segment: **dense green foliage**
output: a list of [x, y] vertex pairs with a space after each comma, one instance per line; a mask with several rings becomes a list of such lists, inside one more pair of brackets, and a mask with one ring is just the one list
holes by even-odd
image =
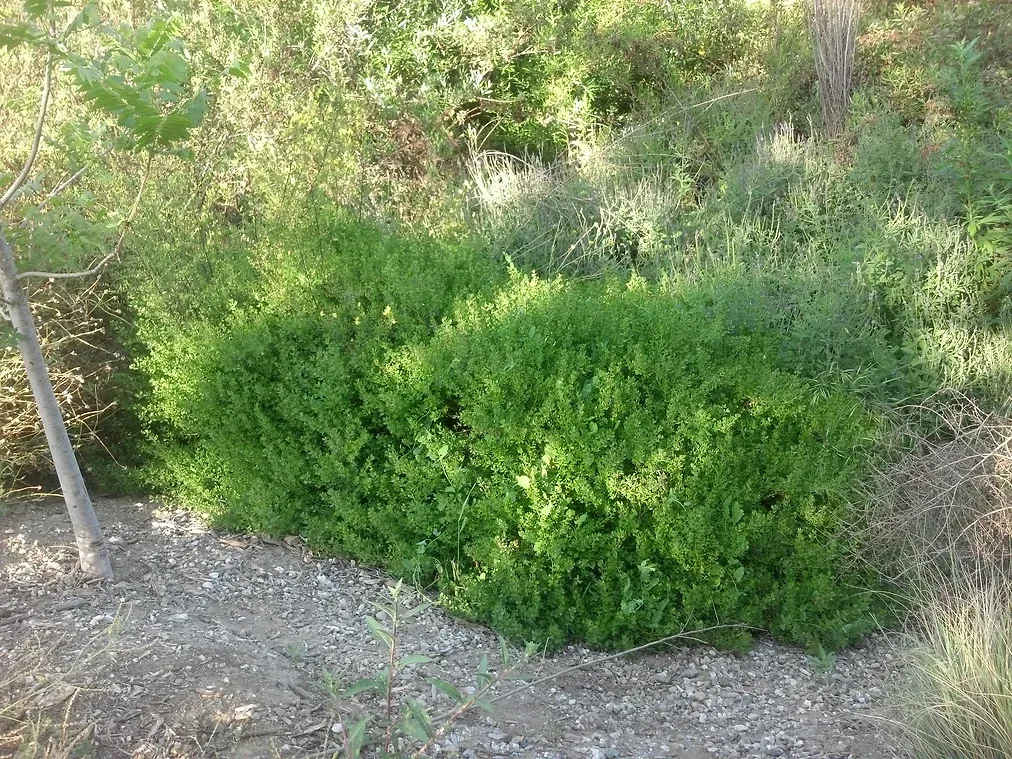
[[149, 413], [172, 424], [159, 450], [164, 468], [192, 501], [202, 502], [229, 525], [305, 535], [313, 544], [397, 569], [424, 583], [434, 581], [451, 606], [510, 634], [561, 642], [577, 637], [608, 647], [648, 639], [682, 627], [732, 621], [770, 630], [788, 641], [842, 645], [867, 628], [868, 597], [840, 585], [836, 573], [849, 544], [839, 531], [872, 427], [857, 403], [835, 393], [820, 398], [807, 383], [777, 369], [777, 338], [728, 313], [712, 292], [652, 287], [643, 281], [545, 282], [516, 274], [491, 294], [495, 269], [475, 251], [418, 239], [403, 242], [345, 221], [328, 225], [320, 254], [274, 254], [261, 264], [255, 301], [218, 323], [160, 336], [144, 367], [156, 379]]
[[[803, 5], [704, 0], [681, 3], [480, 1], [322, 2], [281, 6], [250, 0], [224, 5], [191, 0], [176, 9], [196, 82], [215, 90], [189, 153], [157, 159], [121, 264], [110, 279], [103, 328], [120, 342], [119, 379], [88, 398], [104, 412], [98, 436], [123, 464], [140, 458], [147, 483], [236, 527], [305, 535], [317, 546], [377, 563], [437, 590], [455, 609], [516, 636], [620, 645], [711, 622], [754, 624], [790, 641], [841, 646], [871, 624], [865, 580], [847, 570], [860, 511], [855, 489], [872, 458], [891, 453], [874, 437], [901, 408], [946, 386], [968, 391], [995, 408], [1012, 396], [1012, 212], [1009, 108], [1012, 28], [1000, 2], [868, 8], [861, 25], [851, 120], [839, 139], [824, 139]], [[141, 163], [106, 161], [88, 135], [115, 133], [114, 124], [81, 126], [81, 98], [61, 99], [42, 160], [47, 169], [92, 160], [99, 168], [18, 235], [35, 257], [78, 265], [136, 189]], [[38, 60], [20, 57], [0, 87], [14, 121], [31, 124]], [[5, 171], [21, 149], [0, 135]]]
[[[165, 423], [172, 449], [159, 448], [169, 485], [185, 487], [186, 497], [251, 528], [295, 531], [322, 503], [322, 492], [345, 480], [354, 499], [379, 442], [361, 410], [386, 351], [431, 334], [461, 295], [494, 287], [495, 271], [473, 248], [441, 245], [427, 240], [396, 241], [375, 230], [346, 221], [330, 223], [310, 248], [304, 236], [296, 236], [294, 249], [274, 240], [261, 258], [235, 267], [233, 285], [202, 304], [202, 318], [182, 325], [175, 319], [147, 322], [142, 338], [152, 351], [141, 366], [151, 381], [154, 401], [148, 412], [156, 430]], [[322, 478], [316, 470], [326, 453], [330, 474]]]
[[597, 123], [620, 123], [658, 101], [665, 92], [711, 76], [754, 52], [756, 17], [741, 0], [715, 0], [672, 3], [645, 3], [632, 0], [586, 0], [579, 2], [468, 0], [448, 5], [420, 0], [406, 3], [376, 3], [357, 21], [356, 32], [366, 43], [354, 48], [356, 66], [376, 107], [398, 120], [415, 118], [426, 124], [448, 119], [452, 135], [471, 135], [485, 147], [553, 155], [564, 150], [572, 136], [586, 136]]

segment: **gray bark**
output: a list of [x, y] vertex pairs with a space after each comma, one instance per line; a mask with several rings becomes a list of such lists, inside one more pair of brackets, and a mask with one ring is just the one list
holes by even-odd
[[0, 222], [0, 287], [5, 307], [17, 335], [17, 341], [41, 419], [65, 501], [69, 512], [77, 543], [81, 570], [87, 575], [103, 578], [112, 578], [112, 572], [107, 545], [91, 501], [56, 398], [44, 359], [27, 297], [19, 279], [12, 248], [5, 236]]

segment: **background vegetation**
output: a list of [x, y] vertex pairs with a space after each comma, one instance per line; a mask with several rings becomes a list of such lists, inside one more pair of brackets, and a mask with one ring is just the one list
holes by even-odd
[[[863, 563], [890, 499], [869, 496], [873, 471], [888, 472], [921, 435], [941, 443], [951, 434], [907, 409], [945, 388], [969, 395], [984, 413], [1003, 411], [1012, 391], [1012, 151], [1012, 23], [999, 2], [867, 5], [857, 28], [852, 101], [841, 125], [824, 123], [820, 80], [803, 3], [472, 0], [445, 3], [348, 0], [287, 4], [186, 0], [165, 6], [186, 43], [195, 87], [208, 87], [207, 115], [186, 149], [145, 160], [105, 150], [115, 126], [87, 116], [80, 94], [58, 91], [41, 161], [53, 176], [90, 164], [83, 181], [9, 233], [31, 263], [78, 266], [123, 225], [121, 210], [148, 181], [120, 259], [98, 281], [42, 284], [33, 296], [39, 315], [53, 314], [47, 348], [93, 479], [99, 489], [154, 488], [233, 526], [306, 536], [314, 545], [376, 562], [436, 590], [454, 608], [514, 636], [617, 646], [712, 622], [745, 624], [802, 645], [844, 646], [882, 620], [878, 593], [895, 543]], [[46, 483], [45, 458], [13, 347], [0, 354], [0, 476], [9, 491]], [[0, 180], [17, 171], [36, 101], [41, 60], [22, 49], [1, 52], [0, 93], [11, 128], [0, 135]], [[102, 13], [136, 28], [155, 11], [146, 5], [103, 3]]]

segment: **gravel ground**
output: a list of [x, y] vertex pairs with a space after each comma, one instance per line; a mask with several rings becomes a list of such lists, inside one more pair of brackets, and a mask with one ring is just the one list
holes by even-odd
[[[376, 672], [384, 657], [364, 622], [372, 601], [389, 597], [390, 577], [350, 562], [314, 557], [296, 537], [275, 541], [253, 536], [216, 534], [191, 515], [152, 503], [106, 501], [97, 505], [113, 549], [114, 583], [87, 582], [73, 572], [72, 536], [62, 502], [42, 501], [8, 507], [0, 513], [0, 704], [21, 721], [0, 720], [0, 757], [47, 714], [79, 742], [76, 756], [187, 757], [330, 757], [349, 714], [337, 712], [324, 684], [332, 677], [345, 684]], [[454, 725], [430, 753], [462, 757], [619, 758], [788, 757], [800, 759], [883, 759], [899, 755], [887, 731], [889, 694], [899, 675], [899, 653], [886, 638], [874, 638], [830, 661], [814, 662], [801, 651], [762, 640], [743, 657], [700, 646], [676, 647], [601, 661], [604, 655], [577, 646], [528, 661], [523, 670], [530, 678], [552, 677], [500, 700], [492, 713], [471, 712]], [[432, 661], [406, 667], [394, 698], [421, 698], [435, 714], [453, 706], [430, 682], [434, 676], [472, 689], [480, 658], [498, 661], [498, 640], [488, 629], [456, 620], [434, 606], [408, 620], [399, 641], [402, 652], [427, 655]], [[344, 704], [350, 713], [370, 707], [367, 697]], [[421, 600], [409, 592], [404, 599], [409, 607]], [[503, 683], [499, 695], [517, 686]]]

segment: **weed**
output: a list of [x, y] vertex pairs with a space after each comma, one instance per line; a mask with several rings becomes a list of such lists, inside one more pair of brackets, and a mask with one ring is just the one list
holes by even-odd
[[[421, 601], [410, 607], [403, 602], [404, 588], [400, 582], [389, 589], [390, 603], [370, 603], [379, 614], [365, 618], [369, 632], [386, 652], [384, 665], [374, 676], [361, 679], [342, 689], [332, 673], [324, 673], [321, 680], [337, 719], [335, 729], [343, 741], [337, 755], [346, 759], [358, 759], [366, 747], [378, 747], [381, 756], [422, 757], [440, 741], [457, 721], [473, 709], [492, 710], [490, 695], [498, 684], [514, 677], [536, 651], [530, 644], [522, 655], [515, 655], [504, 640], [500, 639], [501, 669], [497, 672], [491, 672], [487, 658], [483, 656], [478, 666], [474, 685], [463, 692], [452, 683], [436, 678], [430, 680], [431, 686], [449, 698], [454, 705], [448, 712], [433, 716], [423, 696], [404, 700], [398, 694], [397, 681], [406, 668], [431, 663], [431, 658], [418, 654], [402, 654], [398, 648], [403, 623], [431, 608], [431, 602]], [[369, 706], [379, 710], [368, 711]]]
[[305, 660], [308, 653], [308, 644], [304, 641], [301, 643], [292, 643], [285, 645], [284, 650], [285, 655], [292, 661], [297, 664], [301, 663]]
[[827, 651], [821, 644], [808, 651], [808, 657], [809, 661], [815, 669], [824, 679], [828, 679], [836, 664], [837, 656], [835, 652]]

